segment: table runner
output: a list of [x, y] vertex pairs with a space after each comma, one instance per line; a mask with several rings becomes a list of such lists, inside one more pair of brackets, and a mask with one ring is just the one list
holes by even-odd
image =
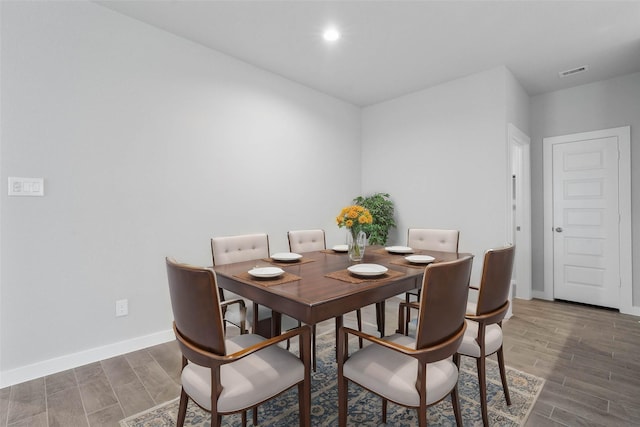
[[404, 275], [405, 273], [393, 270], [389, 270], [384, 274], [379, 276], [371, 277], [354, 276], [346, 269], [341, 270], [326, 274], [325, 277], [331, 278], [350, 283], [356, 284], [375, 281], [384, 280], [392, 278], [396, 278]]

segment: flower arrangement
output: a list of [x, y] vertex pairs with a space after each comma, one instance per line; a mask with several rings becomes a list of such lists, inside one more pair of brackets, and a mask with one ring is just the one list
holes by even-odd
[[348, 231], [347, 237], [348, 247], [348, 251], [350, 260], [358, 262], [363, 259], [367, 237], [363, 227], [373, 223], [373, 217], [367, 208], [359, 205], [351, 205], [342, 209], [340, 213], [336, 218], [337, 225], [341, 228], [346, 227]]
[[337, 225], [341, 228], [345, 227], [349, 229], [354, 236], [359, 232], [365, 224], [372, 224], [373, 218], [369, 210], [359, 205], [352, 205], [343, 208], [340, 213], [336, 218]]
[[358, 205], [352, 205], [344, 208], [340, 211], [340, 215], [335, 218], [339, 228], [347, 227], [347, 240], [350, 261], [361, 261], [364, 256], [364, 249], [367, 242], [367, 236], [364, 230], [365, 227], [373, 222], [373, 217], [366, 207]]

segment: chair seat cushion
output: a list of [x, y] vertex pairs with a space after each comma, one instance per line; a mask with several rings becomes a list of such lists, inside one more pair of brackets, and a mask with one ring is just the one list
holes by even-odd
[[[222, 366], [220, 375], [223, 389], [218, 401], [218, 411], [222, 413], [228, 413], [252, 407], [278, 394], [296, 384], [304, 379], [304, 366], [301, 360], [291, 353], [277, 346], [273, 345], [235, 362]], [[211, 378], [210, 369], [190, 362], [182, 371], [182, 385], [185, 391], [194, 401], [207, 410], [211, 410]], [[245, 334], [226, 340], [227, 353], [230, 354], [265, 340], [262, 336], [250, 334]]]
[[[372, 344], [354, 353], [344, 364], [344, 376], [377, 394], [387, 399], [409, 407], [418, 407], [420, 403], [419, 396], [416, 386], [418, 363], [416, 359], [378, 345]], [[426, 379], [427, 384], [426, 403], [429, 405], [437, 402], [450, 393], [457, 383], [458, 377], [458, 370], [451, 357], [437, 362], [428, 364]], [[396, 334], [384, 339], [411, 348], [415, 348], [415, 341], [412, 337]]]
[[[463, 340], [458, 350], [458, 353], [476, 358], [480, 357], [480, 347], [477, 341], [478, 328], [479, 326], [478, 322], [473, 321], [466, 319], [467, 327]], [[502, 328], [497, 324], [492, 324], [485, 327], [485, 357], [494, 353], [502, 346], [503, 339]]]

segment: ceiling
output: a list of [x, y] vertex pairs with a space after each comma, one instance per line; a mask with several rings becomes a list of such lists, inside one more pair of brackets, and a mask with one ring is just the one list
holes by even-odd
[[[640, 1], [292, 1], [121, 0], [96, 2], [105, 7], [229, 55], [320, 91], [360, 106], [370, 105], [461, 77], [504, 65], [514, 74], [530, 96], [640, 71]], [[335, 25], [343, 34], [338, 42], [329, 45], [320, 35], [327, 25]], [[587, 65], [588, 71], [560, 79], [558, 72]]]

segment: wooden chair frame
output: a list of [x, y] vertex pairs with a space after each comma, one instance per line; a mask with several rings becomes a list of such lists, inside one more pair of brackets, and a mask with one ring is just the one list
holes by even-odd
[[[173, 328], [182, 356], [182, 372], [190, 363], [208, 368], [211, 376], [210, 410], [203, 408], [212, 414], [211, 426], [221, 426], [222, 415], [241, 412], [243, 425], [246, 425], [246, 410], [252, 409], [254, 424], [257, 424], [257, 407], [266, 401], [270, 400], [296, 385], [298, 386], [299, 416], [300, 426], [310, 426], [311, 388], [310, 359], [311, 347], [310, 326], [302, 326], [278, 336], [260, 341], [227, 355], [227, 340], [225, 336], [225, 322], [222, 317], [222, 303], [219, 299], [215, 273], [210, 269], [178, 263], [166, 257], [167, 271], [174, 319]], [[296, 337], [299, 339], [299, 359], [303, 367], [302, 378], [294, 377], [297, 382], [264, 397], [261, 402], [254, 403], [250, 406], [227, 412], [218, 411], [218, 401], [223, 389], [221, 377], [221, 367], [241, 360], [269, 347], [275, 346]], [[183, 385], [181, 392], [177, 425], [182, 427], [185, 420], [187, 405], [190, 398]], [[188, 336], [178, 329], [178, 324], [187, 331]], [[287, 351], [278, 347], [277, 351]]]
[[[340, 327], [338, 334], [338, 379], [339, 423], [340, 427], [347, 427], [348, 381], [356, 383], [382, 398], [382, 422], [386, 424], [388, 400], [399, 405], [418, 409], [418, 422], [421, 427], [427, 425], [427, 407], [438, 403], [450, 395], [457, 425], [463, 427], [457, 386], [458, 370], [452, 388], [443, 396], [435, 396], [438, 400], [427, 404], [427, 364], [444, 361], [455, 354], [463, 340], [467, 326], [464, 317], [473, 258], [469, 256], [458, 260], [427, 267], [423, 279], [422, 290], [427, 293], [419, 304], [419, 327], [413, 348], [393, 341], [400, 336], [395, 336], [385, 340], [350, 328]], [[418, 365], [416, 373], [415, 386], [419, 404], [415, 405], [395, 401], [389, 398], [392, 393], [382, 396], [380, 389], [376, 391], [356, 381], [365, 381], [364, 377], [353, 380], [352, 375], [346, 377], [344, 368], [350, 357], [348, 345], [350, 335], [367, 341], [373, 346], [380, 346], [416, 360]], [[350, 370], [368, 375], [360, 361]], [[376, 354], [375, 347], [365, 347], [364, 351], [373, 350], [373, 360], [386, 355]], [[450, 301], [453, 306], [445, 307], [442, 301]], [[377, 383], [373, 388], [384, 387]], [[412, 377], [403, 380], [414, 381]], [[441, 324], [436, 324], [440, 318]]]
[[[464, 336], [467, 324], [463, 324], [459, 331], [447, 340], [435, 346], [418, 350], [407, 347], [349, 328], [341, 327], [339, 332], [338, 347], [339, 360], [338, 369], [339, 427], [346, 427], [347, 423], [348, 399], [348, 379], [343, 376], [343, 364], [348, 358], [348, 336], [352, 335], [372, 343], [414, 358], [418, 361], [418, 374], [416, 384], [418, 390], [426, 390], [426, 364], [441, 360], [452, 355], [459, 346]], [[441, 402], [446, 396], [430, 405], [426, 405], [426, 393], [420, 393], [420, 405], [413, 408], [417, 409], [419, 426], [427, 426], [427, 407]], [[456, 385], [450, 392], [455, 419], [458, 426], [462, 427], [458, 390]], [[386, 423], [388, 399], [382, 398], [382, 423]], [[404, 406], [398, 402], [394, 403]]]
[[[299, 396], [299, 414], [300, 426], [310, 427], [311, 389], [310, 362], [310, 328], [306, 325], [269, 339], [229, 355], [220, 355], [206, 351], [194, 345], [177, 330], [174, 322], [174, 331], [182, 353], [182, 369], [186, 366], [189, 361], [211, 369], [211, 411], [212, 416], [211, 423], [212, 427], [221, 425], [223, 415], [228, 415], [217, 410], [217, 400], [223, 390], [220, 380], [220, 367], [226, 364], [233, 363], [258, 351], [298, 336], [300, 341], [300, 358], [305, 367], [305, 378], [297, 384]], [[184, 424], [189, 396], [182, 388], [180, 399], [177, 426], [182, 427]], [[243, 409], [242, 414], [243, 425], [246, 425], [246, 409], [253, 409], [253, 423], [257, 426], [257, 406], [265, 402], [260, 402], [259, 404]], [[266, 400], [272, 400], [276, 395]]]

